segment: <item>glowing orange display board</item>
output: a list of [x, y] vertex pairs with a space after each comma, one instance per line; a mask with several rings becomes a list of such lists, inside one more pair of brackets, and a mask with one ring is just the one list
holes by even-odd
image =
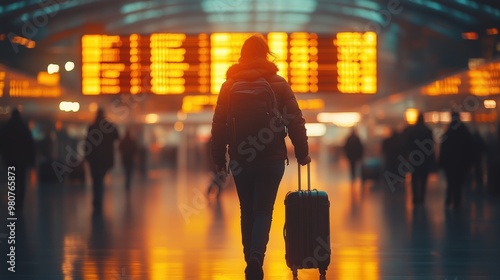
[[[81, 40], [82, 54], [82, 94], [87, 95], [114, 94], [127, 93], [132, 94], [149, 93], [159, 95], [190, 94], [217, 94], [226, 78], [226, 71], [230, 66], [238, 61], [242, 44], [252, 33], [221, 33], [190, 35], [179, 33], [155, 33], [147, 35], [132, 34], [127, 36], [94, 34], [84, 35]], [[275, 57], [270, 57], [278, 66], [280, 75], [287, 79], [295, 93], [335, 92], [340, 93], [357, 93], [372, 94], [377, 92], [376, 50], [377, 44], [376, 34], [372, 32], [361, 33], [347, 32], [326, 36], [318, 35], [314, 33], [298, 32], [288, 34], [283, 32], [271, 32], [264, 35]]]

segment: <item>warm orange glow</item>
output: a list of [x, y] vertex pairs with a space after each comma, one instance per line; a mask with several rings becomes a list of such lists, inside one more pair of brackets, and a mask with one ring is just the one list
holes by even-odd
[[[11, 43], [13, 43], [21, 45], [26, 47], [27, 48], [33, 48], [36, 46], [36, 42], [27, 38], [26, 38], [19, 36], [15, 36], [11, 38], [10, 39]], [[1, 40], [3, 40], [4, 36]], [[6, 36], [3, 34], [2, 34], [2, 35]]]
[[5, 87], [5, 83], [6, 73], [5, 71], [0, 70], [0, 97], [4, 96], [3, 95], [3, 92]]
[[[58, 86], [47, 86], [41, 85], [34, 79], [23, 75], [12, 73], [8, 73], [9, 77], [8, 90], [10, 96], [13, 97], [36, 98], [47, 97], [57, 97], [61, 96], [61, 88]], [[1, 78], [0, 81], [1, 84]]]
[[63, 256], [63, 261], [61, 265], [61, 270], [64, 276], [64, 280], [69, 279], [67, 280], [73, 279], [72, 276], [74, 275], [75, 265], [78, 260], [78, 255], [80, 251], [84, 250], [87, 245], [85, 241], [81, 236], [76, 234], [72, 235], [68, 235], [64, 237]]
[[407, 108], [405, 112], [405, 119], [409, 125], [411, 125], [416, 124], [419, 113], [418, 109], [412, 108]]
[[142, 80], [143, 80], [141, 68], [141, 50], [139, 46], [139, 41], [140, 43], [141, 36], [137, 34], [132, 34], [129, 36], [130, 42], [130, 74], [131, 78], [130, 85], [131, 83], [130, 92], [132, 94], [138, 94], [142, 92], [142, 86], [143, 88]]
[[440, 113], [438, 112], [427, 112], [425, 113], [424, 114], [424, 121], [428, 123], [433, 123], [435, 124], [440, 122]]
[[183, 130], [184, 129], [184, 125], [183, 122], [179, 121], [177, 121], [176, 123], [175, 121], [174, 128], [175, 130], [179, 132]]
[[490, 28], [486, 30], [486, 34], [489, 35], [498, 35], [499, 33], [498, 29], [496, 28]]
[[[82, 95], [88, 95], [111, 94], [117, 94], [121, 92], [119, 78], [126, 69], [125, 64], [120, 61], [120, 47], [124, 44], [119, 36], [103, 35], [84, 35], [81, 40], [82, 44]], [[102, 82], [101, 77], [114, 80], [114, 82], [109, 80]]]
[[198, 39], [198, 44], [199, 48], [198, 52], [199, 56], [199, 61], [200, 61], [198, 74], [200, 78], [199, 81], [198, 91], [201, 93], [209, 93], [210, 74], [209, 67], [210, 69], [209, 58], [210, 51], [209, 46], [209, 38], [207, 34], [199, 34]]
[[462, 33], [462, 38], [466, 40], [477, 40], [478, 38], [478, 34], [475, 32], [464, 32], [466, 33]]
[[151, 92], [158, 95], [173, 94], [181, 94], [185, 92], [185, 88], [184, 71], [189, 69], [189, 64], [183, 62], [186, 51], [182, 46], [186, 38], [186, 34], [161, 33], [151, 34], [150, 41], [151, 56], [150, 58]]
[[281, 32], [272, 32], [267, 35], [268, 44], [273, 53], [277, 55], [277, 59], [274, 61], [278, 68], [279, 69], [278, 74], [288, 80], [288, 66], [287, 61], [288, 51], [288, 45], [287, 41], [288, 37], [287, 33]]
[[157, 114], [147, 114], [145, 118], [145, 122], [150, 124], [157, 123], [159, 120], [159, 115]]
[[480, 66], [473, 70], [467, 72], [469, 80], [470, 88], [470, 93], [474, 95], [481, 96], [486, 96], [500, 94], [500, 62], [493, 62], [488, 64]]
[[337, 70], [338, 74], [338, 90], [343, 93], [352, 93], [375, 94], [377, 91], [377, 35], [373, 32], [360, 33], [356, 32], [342, 32], [337, 34], [334, 44], [337, 48], [338, 54]]
[[226, 79], [226, 71], [230, 66], [239, 60], [241, 47], [246, 39], [252, 35], [251, 33], [215, 33], [210, 36], [211, 48], [210, 52], [211, 62], [210, 68], [211, 86], [210, 92], [213, 94], [218, 94], [222, 85]]
[[[229, 67], [238, 61], [242, 44], [252, 33], [225, 33], [201, 34], [190, 36], [180, 33], [155, 33], [148, 36], [132, 34], [126, 36], [97, 34], [84, 35], [81, 39], [82, 83], [82, 94], [89, 95], [130, 93], [132, 94], [151, 93], [159, 95], [209, 93], [218, 94], [221, 86], [226, 80], [226, 72]], [[270, 49], [277, 57], [268, 57], [278, 66], [278, 73], [289, 82], [293, 91], [297, 93], [331, 92], [375, 94], [377, 91], [377, 35], [372, 32], [344, 32], [337, 34], [333, 47], [330, 38], [324, 39], [314, 33], [298, 32], [288, 34], [284, 32], [270, 32], [266, 36]]]
[[95, 102], [91, 102], [93, 103], [90, 103], [88, 108], [90, 112], [96, 112], [98, 109], [98, 104]]
[[213, 108], [216, 104], [217, 100], [217, 96], [213, 95], [211, 96], [201, 95], [199, 96], [187, 96], [183, 97], [182, 108], [182, 112], [188, 113], [191, 112], [199, 112], [205, 110], [207, 107], [213, 109]]
[[40, 85], [51, 86], [58, 86], [59, 84], [60, 78], [60, 74], [58, 73], [50, 74], [47, 72], [39, 72], [37, 76], [37, 80]]
[[451, 95], [458, 94], [459, 92], [459, 88], [462, 82], [461, 78], [457, 75], [458, 76], [454, 76], [446, 78], [445, 79], [434, 82], [422, 88], [421, 93], [425, 95], [435, 96], [438, 95]]
[[290, 35], [290, 64], [289, 62], [290, 70], [290, 83], [291, 87], [294, 92], [318, 92], [317, 81], [317, 73], [313, 70], [317, 70], [317, 35], [304, 32], [295, 32]]
[[497, 121], [497, 116], [496, 112], [491, 112], [493, 113], [479, 113], [475, 114], [474, 118], [476, 122], [481, 123], [496, 123]]
[[325, 106], [324, 100], [322, 99], [306, 99], [304, 100], [297, 100], [300, 109], [301, 108], [303, 110], [324, 110]]
[[375, 247], [371, 248], [362, 248], [348, 247], [346, 248], [340, 248], [337, 253], [339, 256], [339, 260], [336, 266], [339, 272], [338, 279], [346, 280], [351, 279], [376, 280], [379, 279], [379, 272], [378, 261], [376, 256], [377, 252]]
[[355, 112], [339, 112], [335, 113], [323, 112], [324, 113], [320, 113], [317, 115], [317, 119], [319, 122], [326, 123], [331, 123], [337, 126], [344, 127], [352, 127], [357, 124], [361, 120], [361, 116], [359, 113]]

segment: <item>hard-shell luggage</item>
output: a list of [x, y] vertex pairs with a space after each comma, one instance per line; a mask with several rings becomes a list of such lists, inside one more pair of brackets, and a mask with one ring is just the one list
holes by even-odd
[[326, 271], [330, 262], [331, 251], [330, 246], [329, 200], [326, 192], [315, 189], [311, 190], [310, 181], [310, 167], [308, 163], [307, 168], [307, 172], [308, 190], [301, 190], [301, 185], [300, 164], [298, 174], [299, 180], [298, 191], [289, 192], [286, 196], [285, 201], [285, 220], [284, 233], [286, 252], [285, 256], [287, 265], [293, 272], [294, 279], [297, 279], [297, 269], [309, 269], [316, 268], [320, 270], [321, 279], [325, 279]]

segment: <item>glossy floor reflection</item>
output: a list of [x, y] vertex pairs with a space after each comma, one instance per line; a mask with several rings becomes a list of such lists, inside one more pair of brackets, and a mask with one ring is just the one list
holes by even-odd
[[[219, 204], [204, 197], [209, 175], [202, 172], [180, 172], [171, 169], [150, 171], [148, 182], [136, 180], [129, 196], [124, 192], [122, 180], [118, 171], [108, 176], [104, 212], [99, 216], [92, 215], [90, 186], [67, 185], [63, 186], [51, 185], [31, 186], [27, 195], [26, 210], [16, 227], [16, 273], [6, 271], [7, 239], [1, 238], [1, 279], [152, 279], [244, 279], [243, 271], [245, 266], [241, 252], [238, 202], [234, 187], [225, 188]], [[332, 258], [326, 279], [350, 280], [355, 279], [371, 280], [386, 279], [497, 279], [500, 274], [500, 207], [496, 199], [478, 194], [476, 190], [467, 191], [466, 202], [461, 212], [444, 210], [444, 185], [436, 174], [432, 176], [425, 206], [413, 208], [409, 191], [400, 189], [395, 192], [384, 186], [350, 184], [343, 165], [318, 168], [313, 162], [313, 186], [329, 192], [331, 204], [331, 236]], [[286, 193], [296, 187], [296, 166], [291, 164], [286, 170], [276, 204], [272, 230], [264, 267], [266, 279], [293, 279], [284, 259], [284, 244], [282, 232], [284, 220], [283, 200]], [[319, 279], [317, 270], [300, 270], [298, 279]], [[5, 224], [5, 210], [1, 210], [0, 221]], [[7, 231], [3, 225], [0, 235], [5, 238]]]

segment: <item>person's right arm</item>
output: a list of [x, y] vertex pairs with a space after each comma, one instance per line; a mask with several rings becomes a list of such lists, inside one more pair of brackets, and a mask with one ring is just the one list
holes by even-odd
[[281, 94], [281, 98], [283, 101], [283, 105], [282, 112], [283, 118], [288, 130], [288, 134], [294, 146], [295, 154], [299, 164], [308, 164], [311, 160], [309, 156], [308, 145], [308, 138], [306, 133], [305, 120], [299, 107], [296, 99], [290, 86], [285, 82], [283, 82], [280, 92]]

